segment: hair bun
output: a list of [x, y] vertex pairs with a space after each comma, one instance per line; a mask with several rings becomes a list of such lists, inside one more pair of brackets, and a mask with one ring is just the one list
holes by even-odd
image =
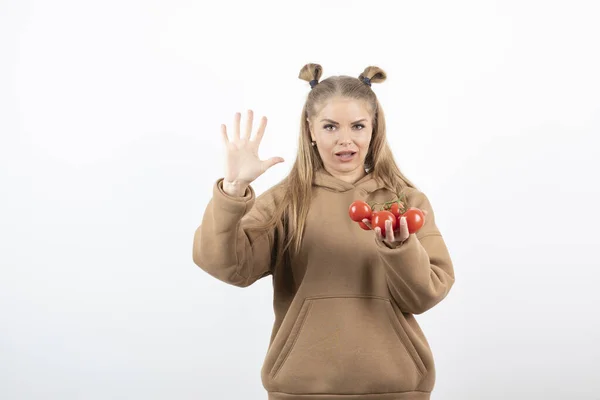
[[368, 66], [357, 78], [363, 81], [370, 86], [370, 83], [381, 83], [386, 80], [387, 76], [384, 70], [376, 66]]
[[304, 65], [300, 71], [298, 78], [309, 82], [312, 88], [318, 83], [320, 78], [322, 75], [322, 66], [319, 64], [313, 63], [309, 63]]

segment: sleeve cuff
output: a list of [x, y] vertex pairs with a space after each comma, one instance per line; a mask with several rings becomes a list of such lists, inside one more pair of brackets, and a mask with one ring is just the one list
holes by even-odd
[[245, 192], [244, 196], [232, 196], [226, 193], [223, 188], [223, 184], [224, 178], [219, 178], [213, 186], [213, 197], [220, 207], [231, 212], [240, 212], [251, 208], [255, 200], [255, 192], [251, 185], [249, 185]]
[[378, 240], [376, 236], [374, 237], [377, 247], [381, 250], [385, 252], [390, 252], [397, 253], [397, 251], [403, 251], [405, 250], [410, 251], [411, 248], [415, 248], [419, 244], [420, 244], [418, 239], [415, 234], [410, 234], [406, 240], [402, 242], [395, 242], [393, 243], [386, 240]]

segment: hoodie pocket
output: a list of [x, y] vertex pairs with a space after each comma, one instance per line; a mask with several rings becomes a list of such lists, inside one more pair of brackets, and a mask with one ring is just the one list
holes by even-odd
[[306, 298], [291, 329], [288, 337], [269, 374], [271, 380], [282, 390], [289, 392], [334, 393], [367, 393], [387, 391], [392, 392], [414, 390], [428, 371], [397, 317], [388, 298], [364, 296]]

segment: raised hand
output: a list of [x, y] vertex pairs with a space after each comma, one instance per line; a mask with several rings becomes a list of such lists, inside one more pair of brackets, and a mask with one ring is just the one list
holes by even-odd
[[260, 143], [264, 135], [267, 119], [264, 115], [261, 119], [259, 127], [254, 138], [251, 138], [253, 115], [252, 110], [248, 110], [248, 117], [243, 136], [240, 136], [240, 125], [241, 113], [236, 112], [234, 119], [234, 134], [232, 139], [228, 138], [226, 125], [221, 123], [221, 130], [222, 136], [226, 149], [226, 159], [225, 166], [224, 185], [237, 188], [245, 188], [268, 169], [274, 165], [285, 160], [281, 157], [273, 157], [267, 160], [260, 160], [258, 156], [258, 151]]

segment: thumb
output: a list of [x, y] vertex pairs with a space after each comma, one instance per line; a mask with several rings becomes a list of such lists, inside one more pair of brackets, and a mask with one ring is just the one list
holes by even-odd
[[273, 157], [269, 159], [264, 161], [263, 162], [263, 166], [265, 171], [270, 168], [276, 164], [283, 162], [284, 162], [284, 159], [280, 157]]

